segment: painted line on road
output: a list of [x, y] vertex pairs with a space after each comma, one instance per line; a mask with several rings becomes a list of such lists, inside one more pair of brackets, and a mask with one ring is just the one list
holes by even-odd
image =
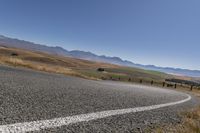
[[161, 108], [175, 105], [183, 103], [188, 101], [191, 100], [191, 96], [187, 94], [187, 98], [183, 100], [174, 102], [167, 103], [163, 104], [155, 105], [140, 107], [123, 109], [113, 110], [104, 111], [92, 113], [77, 115], [61, 118], [56, 118], [48, 120], [44, 120], [28, 122], [20, 123], [5, 125], [1, 125], [0, 128], [0, 132], [5, 133], [21, 133], [33, 131], [39, 131], [43, 129], [54, 128], [64, 126], [66, 126], [70, 124], [74, 124], [80, 122], [87, 122], [93, 120], [104, 118], [111, 116], [120, 115], [124, 114], [131, 113], [146, 111], [157, 109]]

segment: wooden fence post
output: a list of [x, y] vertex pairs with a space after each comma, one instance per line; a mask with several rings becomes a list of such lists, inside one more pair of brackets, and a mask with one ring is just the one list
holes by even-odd
[[163, 82], [163, 87], [165, 87], [165, 82]]
[[151, 82], [151, 85], [153, 85], [153, 79]]
[[193, 86], [192, 84], [190, 90], [192, 91], [193, 90]]

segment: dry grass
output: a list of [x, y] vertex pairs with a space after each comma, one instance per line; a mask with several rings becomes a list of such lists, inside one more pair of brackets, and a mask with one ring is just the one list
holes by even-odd
[[[116, 65], [91, 61], [84, 60], [66, 57], [59, 56], [55, 55], [51, 55], [46, 53], [36, 52], [19, 49], [14, 48], [0, 47], [0, 63], [15, 66], [17, 66], [29, 68], [42, 71], [60, 73], [91, 79], [102, 79], [102, 77], [105, 79], [110, 79], [111, 76], [114, 79], [119, 79], [120, 76], [121, 81], [128, 81], [129, 78], [136, 78], [134, 79], [141, 78], [146, 78], [158, 80], [164, 80], [167, 75], [167, 74], [150, 71], [143, 70], [141, 69], [124, 67]], [[106, 72], [101, 73], [97, 71], [96, 70], [101, 67], [106, 69]], [[14, 52], [14, 57], [13, 55]]]
[[156, 129], [155, 129], [154, 133], [200, 133], [200, 107], [196, 108], [191, 110], [192, 111], [186, 112], [180, 115], [184, 118], [180, 124], [168, 126], [160, 127]]
[[[75, 70], [80, 69], [95, 69], [99, 67], [107, 67], [112, 68], [117, 67], [119, 66], [103, 63], [93, 62], [89, 61], [71, 58], [52, 55], [45, 53], [28, 51], [14, 48], [0, 47], [0, 64], [9, 65], [17, 67], [23, 67], [41, 71], [56, 73], [80, 77], [89, 79], [93, 79], [97, 80], [97, 78], [86, 75], [83, 74]], [[12, 56], [13, 53], [17, 53], [17, 56]]]
[[[182, 119], [181, 123], [174, 125], [169, 125], [159, 126], [152, 131], [152, 130], [151, 130], [147, 132], [158, 133], [200, 133], [200, 106], [191, 109], [180, 113], [180, 116]], [[200, 90], [198, 89], [193, 89], [193, 91], [189, 91], [188, 89], [183, 88], [179, 88], [180, 91], [184, 91], [193, 95], [197, 97], [198, 98], [200, 98]]]
[[1, 56], [0, 58], [0, 62], [1, 64], [10, 65], [17, 67], [24, 67], [40, 71], [55, 73], [63, 74], [68, 75], [80, 77], [89, 79], [93, 79], [92, 77], [88, 77], [79, 73], [76, 72], [69, 68], [53, 65], [48, 65], [43, 63], [39, 63], [28, 61], [23, 60], [18, 58], [13, 57], [9, 57]]
[[174, 125], [167, 125], [166, 127], [166, 125], [162, 127], [162, 126], [157, 128], [153, 131], [151, 132], [156, 133], [200, 133], [200, 106], [195, 108], [194, 108], [189, 111], [185, 112], [183, 112], [179, 115], [182, 117], [182, 122], [180, 124]]
[[[88, 68], [107, 67], [111, 68], [118, 67], [120, 66], [110, 64], [95, 62], [78, 59], [65, 57], [60, 56], [52, 55], [46, 53], [36, 52], [19, 49], [14, 48], [10, 48], [0, 47], [0, 57], [13, 57], [11, 56], [13, 52], [18, 54], [18, 56], [12, 56], [14, 57], [18, 59], [20, 59], [24, 61], [28, 61], [32, 62], [41, 63], [49, 65], [54, 65], [71, 68]], [[5, 58], [7, 59], [9, 58]]]
[[[175, 76], [167, 74], [160, 72], [140, 69], [138, 68], [125, 67], [111, 64], [84, 60], [66, 57], [55, 55], [50, 55], [52, 54], [38, 52], [19, 49], [16, 48], [0, 47], [0, 63], [14, 66], [18, 67], [17, 66], [29, 68], [42, 71], [60, 73], [91, 79], [107, 79], [118, 80], [128, 82], [129, 82], [131, 78], [131, 82], [138, 83], [140, 79], [142, 79], [144, 84], [145, 82], [150, 85], [150, 83], [153, 79], [155, 87], [156, 86], [162, 86], [162, 82], [167, 78], [180, 78], [181, 80], [181, 77], [173, 77]], [[105, 72], [101, 72], [95, 71], [100, 67], [105, 69]], [[188, 89], [188, 87], [185, 88], [181, 87], [184, 89]], [[187, 77], [182, 77], [184, 79]]]

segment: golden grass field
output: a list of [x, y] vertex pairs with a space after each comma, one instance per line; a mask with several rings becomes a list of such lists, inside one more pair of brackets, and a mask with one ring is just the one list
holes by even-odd
[[[112, 68], [117, 67], [117, 66], [109, 64], [100, 63], [87, 61], [83, 60], [70, 58], [46, 54], [47, 53], [34, 52], [18, 49], [14, 48], [0, 47], [0, 63], [5, 65], [9, 65], [19, 67], [24, 67], [32, 69], [41, 71], [59, 73], [74, 76], [91, 79], [93, 79], [93, 77], [90, 77], [86, 75], [84, 75], [77, 71], [78, 70], [81, 68], [82, 69], [95, 69], [97, 66], [102, 67], [108, 67]], [[13, 53], [17, 53], [19, 55], [15, 56], [12, 56]]]
[[[134, 80], [140, 79], [149, 80], [164, 81], [165, 78], [172, 77], [172, 76], [164, 73], [153, 71], [151, 71], [135, 68], [124, 67], [112, 64], [95, 62], [72, 58], [53, 55], [52, 55], [45, 53], [29, 51], [20, 49], [4, 47], [0, 47], [0, 63], [2, 64], [29, 68], [41, 71], [60, 73], [68, 75], [76, 76], [84, 78], [93, 79], [100, 79], [103, 77], [106, 79], [110, 79], [111, 76], [113, 80], [114, 79], [119, 79], [119, 77], [121, 81], [128, 81], [129, 78], [136, 79]], [[104, 68], [106, 72], [98, 72], [97, 69], [100, 68]], [[14, 53], [18, 54], [17, 55], [12, 56], [13, 52]]]
[[[12, 48], [4, 47], [0, 47], [0, 64], [9, 65], [17, 67], [23, 67], [32, 69], [40, 71], [63, 74], [73, 76], [89, 79], [98, 80], [111, 80], [127, 82], [130, 82], [139, 83], [141, 79], [143, 84], [148, 84], [148, 86], [153, 79], [153, 85], [158, 86], [162, 86], [162, 84], [165, 80], [167, 78], [174, 78], [187, 80], [191, 80], [191, 78], [189, 77], [183, 77], [171, 75], [165, 73], [154, 71], [149, 70], [145, 70], [137, 68], [127, 67], [110, 64], [84, 60], [61, 56], [38, 52], [33, 51], [29, 51], [21, 49]], [[177, 84], [177, 88], [181, 88], [183, 90], [188, 90], [190, 86]], [[97, 71], [98, 68], [104, 68], [105, 71], [101, 72]]]

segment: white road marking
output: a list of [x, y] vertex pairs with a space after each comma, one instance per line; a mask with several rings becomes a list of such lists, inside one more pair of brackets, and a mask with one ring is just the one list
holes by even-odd
[[120, 115], [129, 113], [133, 113], [137, 112], [146, 111], [157, 109], [169, 106], [171, 106], [183, 103], [188, 101], [191, 100], [191, 96], [187, 94], [187, 98], [183, 100], [180, 101], [167, 103], [163, 104], [155, 105], [140, 107], [123, 109], [115, 110], [111, 110], [98, 112], [85, 114], [78, 115], [61, 118], [56, 118], [48, 120], [44, 120], [28, 122], [12, 124], [8, 125], [1, 125], [0, 128], [0, 132], [5, 133], [21, 133], [33, 131], [38, 131], [43, 129], [59, 127], [80, 122], [87, 122], [93, 120], [109, 117], [109, 116]]

